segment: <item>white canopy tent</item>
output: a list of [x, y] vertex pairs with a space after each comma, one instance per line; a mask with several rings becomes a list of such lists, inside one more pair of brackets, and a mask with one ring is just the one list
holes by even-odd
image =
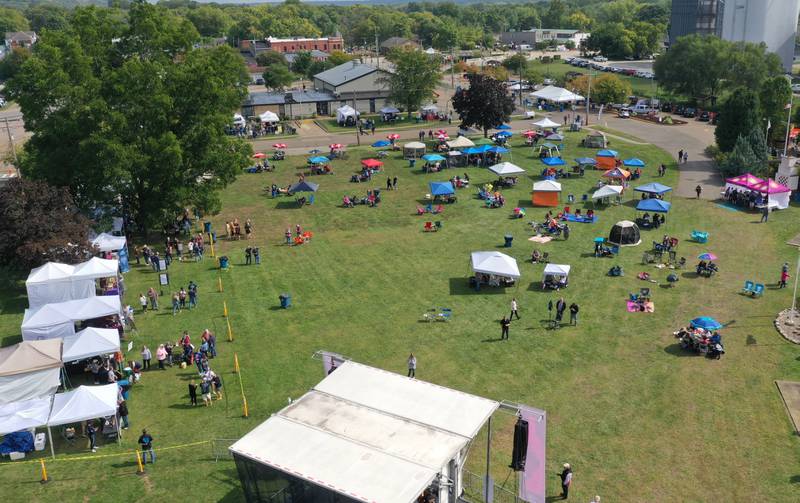
[[74, 277], [75, 267], [70, 265], [50, 262], [31, 271], [26, 281], [26, 287], [30, 308], [36, 308], [48, 303], [56, 303], [95, 295], [95, 285], [93, 279], [81, 280]]
[[596, 191], [591, 195], [593, 200], [601, 199], [609, 197], [615, 197], [620, 195], [623, 190], [623, 186], [619, 185], [605, 185]]
[[49, 417], [52, 401], [52, 396], [46, 396], [44, 397], [10, 403], [0, 405], [0, 435], [4, 435], [15, 432], [45, 426]]
[[337, 109], [336, 112], [337, 122], [345, 122], [347, 118], [352, 117], [350, 118], [357, 119], [360, 113], [352, 107], [348, 105], [344, 105]]
[[536, 126], [541, 129], [550, 128], [554, 128], [559, 127], [562, 125], [553, 121], [548, 117], [545, 118], [540, 120], [532, 123], [535, 127]]
[[101, 251], [106, 252], [121, 250], [126, 247], [126, 238], [123, 236], [116, 236], [106, 233], [100, 233], [91, 243]]
[[524, 169], [516, 165], [509, 162], [501, 162], [501, 163], [491, 166], [487, 169], [501, 176], [506, 175], [511, 175], [516, 174], [525, 173]]
[[437, 113], [439, 109], [438, 108], [435, 104], [429, 104], [422, 107], [421, 110], [424, 113]]
[[472, 147], [476, 144], [468, 138], [464, 136], [459, 136], [452, 140], [446, 142], [447, 146], [451, 149], [464, 148]]
[[119, 296], [112, 295], [86, 298], [51, 304], [47, 304], [36, 309], [26, 309], [21, 329], [23, 340], [34, 340], [75, 337], [75, 322], [119, 314], [121, 308]]
[[583, 100], [584, 97], [563, 88], [555, 86], [547, 86], [530, 94], [536, 98], [556, 103], [573, 102]]
[[472, 268], [474, 272], [516, 279], [521, 278], [516, 259], [502, 253], [494, 251], [483, 251], [481, 252], [472, 252], [471, 257]]
[[73, 280], [82, 280], [89, 279], [91, 280], [103, 278], [116, 277], [119, 271], [119, 261], [115, 259], [103, 259], [98, 257], [94, 257], [87, 261], [76, 265], [72, 276]]
[[259, 119], [261, 122], [272, 123], [279, 122], [280, 120], [279, 116], [275, 113], [268, 110], [259, 115]]
[[[439, 474], [460, 482], [465, 449], [499, 405], [493, 401], [349, 361], [345, 361], [311, 391], [267, 420], [229, 448], [234, 455], [264, 465], [358, 501], [389, 503], [406, 503], [415, 501]], [[449, 487], [441, 488], [446, 499]], [[457, 486], [453, 494], [461, 494]]]
[[532, 189], [537, 192], [561, 192], [562, 188], [561, 183], [551, 180], [543, 180], [534, 182]]
[[244, 117], [240, 114], [236, 113], [233, 116], [233, 124], [237, 126], [244, 126], [245, 122], [245, 121]]
[[549, 263], [545, 266], [542, 279], [543, 285], [549, 281], [559, 283], [566, 287], [571, 267], [570, 265]]
[[52, 395], [60, 384], [62, 344], [61, 338], [42, 341], [24, 341], [15, 345], [0, 349], [0, 405]]
[[81, 360], [95, 356], [104, 355], [115, 353], [120, 350], [120, 343], [119, 332], [115, 329], [106, 329], [90, 327], [77, 333], [72, 337], [65, 338], [62, 356], [63, 362], [69, 362]]
[[[116, 415], [119, 389], [115, 382], [107, 385], [97, 386], [80, 386], [72, 391], [54, 395], [52, 409], [47, 424], [52, 456], [55, 457], [52, 438], [51, 427], [74, 423], [92, 419]], [[115, 421], [117, 429], [117, 436], [119, 439], [119, 422]]]

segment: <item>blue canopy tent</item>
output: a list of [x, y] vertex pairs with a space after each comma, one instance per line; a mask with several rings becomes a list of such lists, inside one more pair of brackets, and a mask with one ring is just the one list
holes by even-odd
[[427, 154], [422, 156], [422, 159], [428, 162], [446, 161], [446, 158], [438, 154]]
[[507, 124], [502, 124], [494, 129], [499, 130], [510, 130], [511, 128], [511, 126]]
[[391, 145], [391, 142], [387, 140], [380, 140], [378, 141], [377, 141], [370, 146], [374, 147], [379, 148], [387, 147]]
[[429, 183], [431, 195], [436, 196], [452, 195], [456, 192], [451, 182], [447, 181], [445, 182], [431, 182]]
[[566, 163], [562, 158], [556, 157], [546, 157], [539, 159], [547, 166], [561, 166], [566, 165]]
[[466, 148], [468, 149], [463, 150], [463, 153], [468, 154], [484, 154], [494, 147], [490, 146], [492, 145], [482, 145], [480, 146], [472, 147]]
[[507, 138], [513, 136], [513, 133], [509, 131], [501, 131], [495, 134], [496, 137], [503, 137]]
[[692, 327], [699, 328], [706, 330], [718, 330], [724, 326], [714, 319], [706, 316], [702, 316], [694, 319], [690, 322]]
[[293, 193], [302, 192], [315, 192], [319, 189], [319, 184], [314, 183], [306, 181], [302, 181], [295, 184], [290, 187], [289, 192]]
[[510, 150], [504, 147], [496, 146], [491, 146], [485, 151], [488, 152], [498, 154], [508, 153]]
[[654, 195], [661, 195], [668, 192], [672, 191], [671, 187], [661, 184], [657, 182], [653, 182], [646, 184], [635, 188], [634, 191], [641, 192]]
[[582, 158], [575, 158], [575, 162], [579, 165], [589, 165], [593, 166], [597, 164], [596, 160], [592, 158], [584, 157], [580, 157]]
[[660, 213], [668, 213], [671, 207], [671, 203], [658, 199], [644, 199], [639, 201], [636, 207], [637, 211], [653, 212]]
[[330, 160], [329, 158], [325, 156], [316, 156], [308, 159], [308, 163], [315, 164], [323, 164], [331, 161]]
[[629, 167], [637, 167], [641, 168], [645, 167], [645, 163], [641, 159], [635, 158], [629, 158], [631, 159], [627, 159], [623, 160], [623, 165]]
[[616, 158], [618, 156], [618, 152], [614, 150], [608, 149], [602, 149], [604, 150], [599, 150], [596, 154], [597, 157], [612, 157]]

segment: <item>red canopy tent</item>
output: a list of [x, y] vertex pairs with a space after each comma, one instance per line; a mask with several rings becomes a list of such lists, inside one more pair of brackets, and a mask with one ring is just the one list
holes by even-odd
[[366, 168], [371, 168], [369, 169], [377, 168], [383, 166], [384, 163], [376, 159], [372, 158], [368, 159], [366, 159], [361, 161], [362, 166]]

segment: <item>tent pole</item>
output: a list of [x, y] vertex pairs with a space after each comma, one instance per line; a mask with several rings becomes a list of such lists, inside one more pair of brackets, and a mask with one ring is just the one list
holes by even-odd
[[490, 486], [489, 485], [491, 481], [490, 476], [490, 453], [492, 430], [492, 420], [491, 415], [488, 420], [487, 441], [486, 460], [485, 483], [485, 488], [484, 486], [485, 494], [485, 503], [489, 503]]
[[120, 419], [118, 414], [115, 414], [115, 422], [117, 434], [118, 435], [117, 439], [117, 443], [121, 445], [121, 438]]
[[48, 428], [48, 434], [50, 446], [51, 454], [52, 458], [55, 459], [54, 447], [51, 430], [51, 428], [48, 424], [47, 430]]

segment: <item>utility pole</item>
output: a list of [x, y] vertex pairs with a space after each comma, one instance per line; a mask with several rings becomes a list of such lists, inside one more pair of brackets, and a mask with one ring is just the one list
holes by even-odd
[[455, 93], [454, 69], [455, 62], [454, 53], [454, 49], [451, 45], [451, 86]]
[[9, 121], [8, 117], [5, 117], [4, 120], [9, 142], [13, 156], [14, 164], [17, 176], [19, 177], [20, 175], [18, 163], [18, 159], [17, 155], [14, 140], [10, 128]]
[[358, 112], [356, 106], [356, 92], [354, 89], [352, 92], [352, 108], [356, 111], [355, 124], [356, 128], [355, 129], [356, 138], [358, 147], [360, 144], [360, 117], [358, 116]]
[[588, 85], [586, 101], [586, 121], [585, 125], [588, 126], [589, 122], [590, 99], [591, 93], [591, 81], [593, 74], [591, 71], [588, 75]]
[[790, 100], [788, 109], [787, 114], [787, 123], [783, 156], [786, 157], [788, 149], [789, 138], [791, 126], [791, 118], [793, 101], [793, 97], [794, 93], [793, 94], [793, 90], [790, 94]]
[[375, 34], [375, 46], [376, 64], [378, 69], [380, 69], [380, 60], [378, 36], [378, 32], [376, 29]]

